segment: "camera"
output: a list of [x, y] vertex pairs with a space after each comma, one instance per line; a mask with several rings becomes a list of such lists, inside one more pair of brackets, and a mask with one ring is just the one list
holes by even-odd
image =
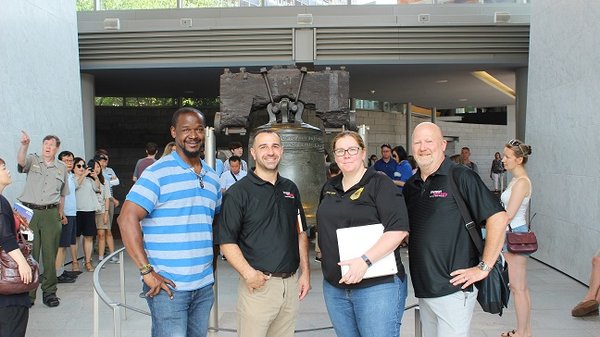
[[26, 230], [22, 230], [21, 233], [26, 241], [31, 242], [34, 240], [34, 234], [32, 230], [28, 229]]

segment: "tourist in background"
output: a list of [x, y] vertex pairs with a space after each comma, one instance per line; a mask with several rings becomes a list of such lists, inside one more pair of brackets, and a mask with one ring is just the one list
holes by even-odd
[[402, 189], [406, 181], [413, 175], [412, 168], [410, 164], [407, 159], [407, 151], [400, 145], [395, 147], [392, 151], [392, 157], [397, 163], [393, 181], [395, 185]]
[[92, 258], [93, 238], [96, 234], [95, 214], [98, 207], [98, 199], [95, 194], [102, 192], [99, 178], [97, 177], [93, 167], [88, 167], [82, 158], [76, 157], [74, 160], [74, 167], [73, 171], [75, 175], [76, 191], [77, 215], [76, 221], [77, 225], [77, 237], [83, 236], [83, 249], [85, 261], [85, 269], [90, 272], [94, 270], [92, 262]]
[[490, 178], [493, 180], [494, 184], [494, 190], [495, 192], [499, 192], [501, 187], [502, 175], [504, 171], [504, 165], [503, 165], [501, 156], [499, 152], [496, 152], [493, 159], [490, 172]]

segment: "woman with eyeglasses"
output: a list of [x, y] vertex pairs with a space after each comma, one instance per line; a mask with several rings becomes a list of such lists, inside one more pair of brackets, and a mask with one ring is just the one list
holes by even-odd
[[[95, 216], [95, 224], [96, 224], [99, 261], [103, 261], [104, 257], [105, 247], [108, 247], [109, 253], [114, 253], [114, 242], [111, 230], [109, 219], [110, 193], [110, 182], [104, 178], [101, 164], [95, 160], [90, 160], [88, 163], [88, 167], [93, 167], [95, 175], [97, 176], [100, 183], [100, 193], [96, 193], [97, 201], [97, 206]], [[116, 262], [117, 260], [114, 256], [112, 262]]]
[[395, 147], [392, 151], [392, 158], [398, 163], [396, 166], [396, 170], [394, 174], [394, 179], [393, 181], [396, 186], [398, 186], [401, 191], [405, 183], [413, 174], [412, 167], [407, 158], [408, 156], [406, 150], [400, 145]]
[[[403, 195], [386, 175], [379, 174], [372, 168], [364, 168], [366, 152], [363, 140], [356, 132], [344, 131], [333, 138], [332, 146], [335, 162], [340, 168], [341, 174], [327, 181], [322, 189], [320, 202], [317, 212], [317, 223], [319, 230], [319, 244], [321, 248], [321, 265], [324, 277], [323, 292], [327, 310], [337, 336], [344, 337], [376, 336], [381, 337], [399, 337], [400, 328], [407, 291], [407, 280], [399, 252], [399, 245], [408, 233], [408, 218]], [[351, 259], [340, 261], [336, 229], [364, 226], [373, 224], [383, 224], [383, 234], [375, 244]], [[394, 253], [398, 272], [394, 274], [370, 278], [363, 278], [369, 267], [390, 253]], [[348, 267], [348, 271], [342, 275], [341, 266]]]
[[77, 227], [77, 237], [84, 235], [83, 245], [83, 249], [85, 260], [85, 269], [90, 272], [94, 270], [92, 263], [92, 257], [93, 237], [96, 233], [95, 213], [98, 207], [98, 199], [96, 195], [101, 193], [101, 186], [100, 181], [94, 170], [94, 167], [88, 168], [84, 159], [77, 157], [74, 160], [74, 165], [73, 172], [75, 176], [77, 211], [76, 219]]
[[[510, 172], [513, 177], [506, 189], [500, 196], [509, 218], [509, 225], [513, 232], [528, 232], [528, 227], [526, 215], [532, 191], [532, 185], [525, 168], [528, 158], [532, 154], [531, 146], [524, 144], [519, 140], [515, 139], [507, 143], [503, 151], [504, 155], [502, 161], [506, 170]], [[513, 295], [517, 324], [516, 329], [501, 334], [502, 337], [531, 337], [531, 303], [529, 290], [527, 284], [527, 267], [528, 255], [511, 253], [505, 250], [504, 255], [508, 263], [510, 286]]]

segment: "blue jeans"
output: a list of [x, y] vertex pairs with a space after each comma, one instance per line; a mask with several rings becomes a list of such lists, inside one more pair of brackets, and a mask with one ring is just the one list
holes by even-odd
[[404, 282], [398, 276], [394, 276], [394, 282], [375, 285], [364, 288], [348, 289], [342, 289], [334, 287], [327, 281], [323, 280], [323, 289], [324, 297], [329, 316], [338, 337], [399, 337], [401, 324], [407, 292], [406, 276]]
[[[172, 291], [174, 297], [171, 301], [165, 291], [161, 291], [159, 294], [151, 298], [146, 295], [146, 299], [151, 313], [152, 323], [152, 337], [207, 337], [209, 314], [213, 304], [214, 296], [212, 284], [192, 291]], [[144, 284], [143, 289], [145, 293], [150, 289]]]

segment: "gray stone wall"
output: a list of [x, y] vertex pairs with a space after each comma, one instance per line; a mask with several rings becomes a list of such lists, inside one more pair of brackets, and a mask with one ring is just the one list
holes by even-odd
[[84, 148], [83, 137], [77, 31], [77, 20], [74, 1], [49, 0], [45, 1], [3, 1], [0, 23], [0, 84], [0, 138], [2, 142], [0, 156], [6, 160], [7, 166], [12, 172], [13, 184], [2, 193], [12, 202], [22, 191], [26, 175], [17, 173], [16, 168], [16, 153], [20, 144], [19, 139], [21, 130], [25, 130], [31, 137], [30, 152], [41, 152], [42, 137], [48, 134], [56, 134], [62, 141], [61, 149], [67, 149], [77, 153], [82, 153]]
[[532, 211], [537, 213], [533, 225], [539, 240], [539, 251], [533, 256], [585, 283], [589, 282], [591, 258], [600, 247], [600, 198], [597, 190], [600, 185], [600, 151], [596, 148], [600, 141], [600, 116], [597, 111], [600, 104], [598, 73], [600, 69], [598, 58], [600, 27], [596, 22], [600, 9], [600, 4], [596, 1], [547, 0], [532, 2], [530, 58], [526, 129], [526, 142], [534, 147], [528, 168], [533, 184]]

